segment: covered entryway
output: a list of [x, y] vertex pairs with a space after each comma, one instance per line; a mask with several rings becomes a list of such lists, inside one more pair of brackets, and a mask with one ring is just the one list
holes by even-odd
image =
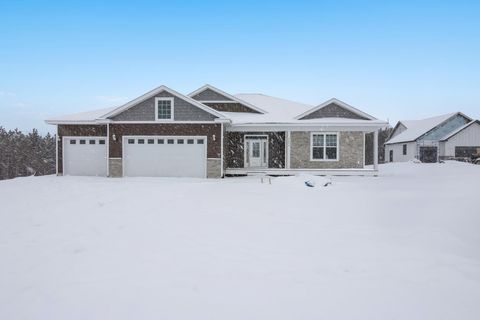
[[437, 151], [437, 147], [430, 146], [428, 147], [420, 147], [419, 149], [420, 157], [420, 161], [426, 163], [432, 163], [437, 162], [437, 157], [438, 153]]
[[196, 177], [205, 178], [207, 169], [206, 167], [207, 157], [207, 138], [202, 136], [128, 136], [123, 138], [123, 175], [132, 177], [136, 176], [151, 177]]
[[107, 176], [107, 156], [106, 137], [63, 137], [63, 175], [82, 176]]
[[245, 155], [245, 167], [254, 168], [264, 168], [268, 167], [268, 136], [264, 135], [255, 136], [251, 136], [245, 135], [245, 145], [244, 149]]

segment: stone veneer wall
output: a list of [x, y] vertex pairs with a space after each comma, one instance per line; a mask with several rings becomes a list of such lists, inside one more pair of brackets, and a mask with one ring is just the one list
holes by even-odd
[[305, 131], [307, 132], [291, 132], [290, 161], [290, 167], [293, 169], [339, 169], [354, 168], [356, 169], [364, 167], [364, 133], [359, 131], [339, 132], [339, 161], [310, 161], [310, 142], [311, 132]]
[[217, 159], [207, 159], [207, 178], [221, 178], [221, 159], [219, 158]]
[[123, 167], [122, 158], [110, 158], [109, 161], [109, 177], [122, 177], [123, 175]]

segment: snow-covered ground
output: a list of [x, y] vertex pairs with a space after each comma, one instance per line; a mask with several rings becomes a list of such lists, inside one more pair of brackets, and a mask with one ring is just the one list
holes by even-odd
[[431, 164], [401, 163], [382, 165], [380, 177], [332, 177], [332, 186], [308, 188], [303, 184], [304, 178], [274, 178], [271, 184], [261, 184], [258, 177], [211, 180], [136, 178], [115, 179], [76, 177], [32, 177], [0, 182], [0, 319], [340, 319], [480, 319], [480, 167], [461, 163]]

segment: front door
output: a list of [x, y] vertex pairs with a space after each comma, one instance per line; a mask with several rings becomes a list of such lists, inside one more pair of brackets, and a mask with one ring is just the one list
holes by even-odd
[[246, 138], [246, 167], [267, 167], [267, 141], [266, 137], [264, 138]]

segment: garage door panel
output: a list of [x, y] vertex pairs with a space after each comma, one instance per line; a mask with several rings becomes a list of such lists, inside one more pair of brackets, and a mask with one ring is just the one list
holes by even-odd
[[[204, 144], [206, 140], [204, 137], [168, 137], [126, 137], [124, 140], [124, 176], [148, 176], [171, 177], [205, 177], [206, 173], [206, 145]], [[148, 143], [150, 139], [154, 139], [154, 143]], [[193, 140], [193, 143], [187, 143], [188, 140]], [[179, 139], [184, 142], [179, 144]], [[199, 144], [199, 139], [203, 142]], [[170, 145], [168, 142], [174, 142]]]
[[63, 153], [64, 175], [83, 176], [107, 176], [107, 156], [106, 137], [64, 137]]

